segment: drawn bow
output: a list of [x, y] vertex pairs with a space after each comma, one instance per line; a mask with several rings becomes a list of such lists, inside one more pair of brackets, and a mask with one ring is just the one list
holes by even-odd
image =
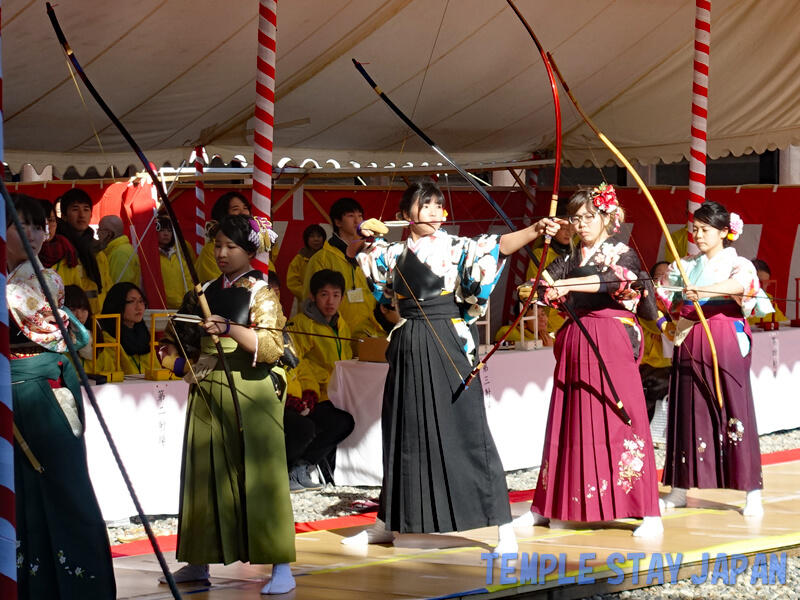
[[[647, 186], [633, 166], [621, 152], [599, 129], [581, 107], [558, 68], [551, 54], [547, 52], [546, 61], [551, 64], [569, 98], [585, 122], [595, 133], [598, 137], [622, 163], [637, 183], [655, 214], [661, 228], [664, 234], [666, 243], [676, 259], [676, 264], [686, 286], [689, 280], [681, 262], [680, 257], [664, 218]], [[720, 375], [717, 351], [709, 325], [699, 302], [695, 300], [693, 304], [708, 340], [711, 354], [714, 378], [714, 384], [718, 403], [721, 409], [724, 401], [721, 389]]]
[[[511, 220], [493, 198], [454, 160], [393, 103], [366, 71], [361, 63], [352, 58], [354, 66], [388, 107], [416, 134], [459, 173], [465, 180], [469, 182], [492, 207], [512, 232], [516, 230]], [[596, 344], [572, 308], [565, 304], [565, 309], [583, 333], [596, 356], [602, 372], [605, 376], [621, 418], [627, 423], [631, 422], [614, 387]], [[456, 394], [467, 387], [502, 342], [504, 338], [493, 346], [474, 368], [467, 378], [465, 378]], [[555, 217], [557, 209], [557, 200], [558, 178], [555, 179], [549, 215]], [[534, 294], [531, 294], [516, 321], [509, 330], [513, 330], [532, 300]], [[551, 72], [552, 86], [558, 108], [558, 98], [555, 80]], [[529, 245], [525, 245], [525, 249], [532, 260], [537, 261]], [[543, 259], [540, 264], [535, 282], [537, 285], [542, 272]], [[559, 172], [560, 140], [559, 136], [558, 156], [556, 163], [557, 172]], [[550, 239], [546, 238], [543, 255], [545, 258]], [[557, 125], [560, 132], [560, 110], [557, 109]]]

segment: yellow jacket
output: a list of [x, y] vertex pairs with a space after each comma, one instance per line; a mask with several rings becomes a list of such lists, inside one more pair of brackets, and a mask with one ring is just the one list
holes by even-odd
[[[174, 245], [170, 250], [169, 257], [160, 250], [160, 264], [164, 290], [165, 301], [167, 309], [179, 309], [186, 291], [194, 289], [189, 270], [185, 264], [184, 256], [179, 251]], [[193, 262], [197, 260], [195, 253], [190, 246], [189, 251]]]
[[375, 317], [374, 312], [369, 314], [367, 318], [361, 321], [353, 331], [353, 337], [355, 338], [362, 339], [367, 337], [380, 338], [387, 338], [389, 334], [383, 328]]
[[353, 358], [351, 347], [349, 341], [301, 334], [306, 333], [351, 338], [350, 330], [347, 324], [340, 316], [333, 319], [338, 322], [336, 328], [320, 323], [303, 312], [297, 315], [288, 323], [287, 328], [290, 332], [303, 332], [299, 334], [293, 334], [292, 339], [301, 362], [306, 362], [310, 373], [319, 386], [319, 401], [328, 400], [327, 387], [336, 362], [342, 360], [349, 360]]
[[87, 276], [80, 262], [75, 266], [71, 268], [67, 266], [61, 261], [55, 264], [51, 267], [59, 274], [65, 286], [71, 284], [76, 285], [86, 292], [93, 314], [101, 314], [106, 294], [113, 284], [109, 272], [108, 260], [106, 256], [103, 252], [97, 252], [96, 257], [101, 277], [102, 288], [102, 293], [98, 293], [97, 285]]
[[652, 320], [639, 319], [640, 323], [643, 329], [644, 347], [641, 364], [651, 366], [655, 368], [667, 368], [671, 366], [672, 362], [672, 357], [668, 356], [664, 356], [661, 331], [659, 330], [657, 322]]
[[218, 278], [221, 274], [216, 262], [214, 254], [214, 241], [208, 241], [203, 247], [195, 263], [195, 267], [198, 275], [199, 281], [202, 283]]
[[[310, 280], [313, 274], [319, 270], [328, 269], [340, 272], [344, 276], [346, 289], [339, 307], [339, 314], [351, 330], [371, 314], [374, 308], [376, 301], [369, 288], [365, 275], [360, 268], [351, 264], [340, 250], [332, 246], [327, 240], [322, 248], [310, 258], [305, 273], [302, 296], [304, 301], [309, 297], [310, 289]], [[351, 302], [347, 295], [352, 292], [360, 292], [362, 302]]]
[[300, 360], [296, 368], [286, 371], [287, 379], [287, 394], [298, 398], [302, 397], [303, 392], [307, 390], [314, 391], [319, 398], [320, 387], [307, 360]]
[[[90, 343], [78, 353], [83, 367], [86, 372], [91, 374], [96, 373], [104, 373], [116, 371], [115, 356], [113, 349], [105, 347], [97, 349], [97, 357], [96, 368], [92, 370], [92, 362], [91, 358], [92, 352], [92, 347], [94, 344], [94, 337], [92, 334]], [[113, 338], [104, 332], [104, 342], [114, 342]], [[71, 356], [67, 354], [71, 361]]]
[[310, 258], [302, 253], [298, 253], [292, 260], [288, 266], [286, 278], [286, 286], [289, 290], [297, 299], [300, 304], [309, 296], [303, 296], [303, 292], [306, 272]]
[[121, 235], [107, 244], [103, 251], [108, 260], [109, 273], [112, 283], [129, 282], [137, 286], [141, 286], [141, 268], [138, 254], [134, 249], [126, 235]]
[[671, 252], [668, 245], [665, 245], [665, 261], [672, 263], [678, 259], [686, 256], [688, 251], [688, 229], [686, 225], [670, 234], [672, 239], [680, 256], [678, 257], [674, 257]]

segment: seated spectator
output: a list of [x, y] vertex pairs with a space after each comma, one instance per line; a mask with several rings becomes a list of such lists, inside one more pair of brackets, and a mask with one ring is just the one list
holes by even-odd
[[78, 351], [84, 370], [88, 373], [103, 373], [117, 371], [115, 356], [111, 348], [103, 347], [97, 349], [96, 368], [92, 369], [93, 348], [96, 343], [113, 342], [113, 338], [104, 333], [99, 323], [92, 330], [92, 322], [93, 314], [89, 300], [84, 291], [75, 285], [66, 285], [64, 289], [64, 304], [84, 326], [90, 334], [90, 342]]
[[[318, 397], [316, 402], [308, 395], [309, 412], [308, 416], [315, 424], [315, 437], [304, 451], [295, 468], [300, 478], [311, 469], [320, 466], [325, 480], [332, 483], [336, 446], [350, 434], [354, 427], [354, 420], [350, 414], [333, 406], [328, 397], [327, 389], [336, 361], [352, 359], [350, 344], [342, 338], [350, 338], [350, 329], [338, 312], [345, 289], [344, 277], [340, 273], [324, 268], [311, 276], [309, 298], [302, 304], [302, 310], [286, 327], [292, 333], [292, 337], [298, 356], [318, 386]], [[320, 337], [313, 334], [319, 334], [328, 337]], [[302, 398], [306, 396], [305, 389]]]
[[[639, 369], [643, 387], [649, 420], [652, 421], [658, 401], [664, 399], [669, 391], [670, 372], [672, 363], [672, 353], [665, 354], [662, 333], [657, 321], [644, 319], [640, 317], [639, 320], [643, 330], [644, 348]], [[651, 279], [656, 283], [667, 271], [670, 264], [663, 260], [654, 264], [649, 271]]]
[[304, 246], [292, 260], [288, 266], [286, 278], [286, 285], [289, 290], [296, 298], [298, 307], [306, 298], [303, 294], [305, 276], [308, 263], [311, 257], [323, 247], [327, 237], [325, 230], [319, 224], [311, 224], [303, 231], [303, 238]]
[[[538, 339], [542, 341], [543, 346], [548, 347], [553, 346], [555, 342], [554, 333], [548, 331], [548, 323], [551, 312], [556, 312], [552, 308], [538, 305], [533, 302], [531, 302], [526, 311], [526, 316], [529, 317], [536, 314], [537, 319], [535, 324], [533, 319], [525, 321], [524, 326], [526, 340], [533, 340]], [[513, 342], [520, 342], [520, 331], [518, 325], [506, 338], [506, 341]], [[495, 341], [499, 340], [511, 326], [507, 325], [500, 328], [495, 336]], [[517, 304], [517, 311], [521, 310], [521, 305]], [[538, 326], [538, 338], [534, 329]]]
[[[120, 343], [122, 348], [121, 357], [122, 369], [125, 375], [142, 374], [149, 365], [151, 346], [151, 338], [149, 329], [144, 320], [144, 316], [147, 305], [147, 300], [140, 288], [128, 282], [123, 282], [114, 285], [108, 292], [103, 307], [103, 314], [121, 314]], [[101, 325], [104, 331], [111, 336], [115, 336], [115, 321], [111, 319], [102, 319]]]
[[94, 232], [90, 225], [92, 214], [92, 200], [86, 192], [78, 188], [73, 188], [64, 193], [60, 200], [62, 219], [58, 224], [57, 234], [64, 236], [77, 251], [79, 262], [76, 275], [68, 282], [79, 286], [85, 291], [95, 314], [99, 313], [103, 305], [105, 295], [112, 285], [107, 257], [100, 249], [94, 237]]
[[[251, 216], [251, 207], [249, 202], [240, 192], [229, 192], [219, 197], [212, 208], [211, 215], [211, 221], [219, 222], [223, 216], [241, 214]], [[218, 278], [221, 274], [214, 255], [214, 239], [206, 242], [197, 259], [195, 266], [200, 282], [209, 281]]]
[[[189, 269], [185, 263], [184, 255], [177, 246], [172, 224], [168, 216], [164, 215], [158, 217], [156, 225], [160, 257], [160, 264], [165, 297], [166, 309], [176, 310], [180, 307], [185, 293], [194, 288]], [[193, 261], [197, 259], [196, 254], [189, 244], [186, 244]]]
[[124, 235], [124, 225], [122, 219], [115, 215], [106, 215], [100, 219], [97, 231], [98, 239], [108, 260], [109, 268], [109, 273], [112, 283], [127, 282], [137, 285], [141, 285], [141, 268], [138, 255], [127, 235]]
[[41, 199], [39, 201], [47, 217], [47, 234], [41, 250], [38, 255], [43, 267], [55, 270], [59, 275], [66, 286], [72, 283], [74, 279], [78, 277], [77, 270], [79, 263], [77, 251], [73, 245], [62, 235], [57, 233], [58, 221], [53, 204], [49, 200]]
[[[756, 270], [761, 286], [771, 303], [773, 296], [765, 288], [766, 282], [773, 279], [770, 267], [766, 262], [760, 259], [754, 259], [751, 261]], [[763, 322], [778, 322], [788, 320], [776, 304], [773, 303], [776, 312], [765, 317], [759, 317], [754, 314], [747, 319], [751, 327]]]
[[[304, 279], [303, 296], [304, 301], [308, 297], [310, 290], [310, 279], [313, 274], [326, 268], [340, 273], [345, 280], [345, 290], [338, 312], [351, 331], [372, 313], [376, 301], [364, 274], [355, 259], [347, 256], [346, 252], [351, 243], [361, 239], [357, 229], [363, 220], [363, 211], [359, 203], [351, 198], [339, 198], [331, 207], [329, 214], [333, 228], [333, 233], [320, 250], [309, 259]], [[355, 352], [354, 345], [358, 342], [353, 342], [350, 349]]]
[[[569, 225], [561, 227], [551, 241], [545, 263], [543, 268], [547, 268], [553, 260], [560, 256], [565, 256], [569, 254], [571, 246], [572, 239], [575, 234], [574, 226]], [[534, 278], [538, 269], [538, 263], [541, 259], [544, 242], [544, 235], [535, 241], [533, 245], [533, 249], [535, 260], [530, 260], [526, 274], [526, 279], [530, 280]], [[558, 219], [566, 219], [566, 205], [560, 207]]]
[[[303, 454], [316, 435], [316, 428], [313, 421], [308, 416], [315, 408], [319, 395], [319, 387], [306, 362], [298, 358], [298, 365], [294, 368], [286, 370], [287, 382], [287, 395], [283, 419], [286, 455], [290, 489], [291, 493], [320, 489], [322, 485], [313, 480], [308, 473], [308, 461], [303, 461], [303, 466], [297, 466]], [[271, 269], [268, 273], [268, 285], [280, 299], [281, 280]]]

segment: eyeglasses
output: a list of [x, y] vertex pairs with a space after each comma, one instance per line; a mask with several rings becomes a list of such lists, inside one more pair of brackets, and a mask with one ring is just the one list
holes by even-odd
[[134, 299], [126, 300], [125, 304], [128, 305], [141, 305], [146, 307], [147, 305], [146, 301], [142, 298], [136, 298]]
[[583, 215], [575, 215], [568, 218], [568, 221], [573, 225], [577, 225], [582, 222], [583, 224], [587, 225], [593, 221], [596, 217], [598, 213], [596, 212], [591, 212]]

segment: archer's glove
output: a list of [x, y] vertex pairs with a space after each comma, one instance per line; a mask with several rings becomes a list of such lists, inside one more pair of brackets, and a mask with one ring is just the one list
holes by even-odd
[[388, 233], [388, 229], [384, 223], [379, 220], [374, 218], [371, 218], [359, 224], [358, 229], [359, 235], [364, 238], [372, 237], [376, 235], [380, 236]]

